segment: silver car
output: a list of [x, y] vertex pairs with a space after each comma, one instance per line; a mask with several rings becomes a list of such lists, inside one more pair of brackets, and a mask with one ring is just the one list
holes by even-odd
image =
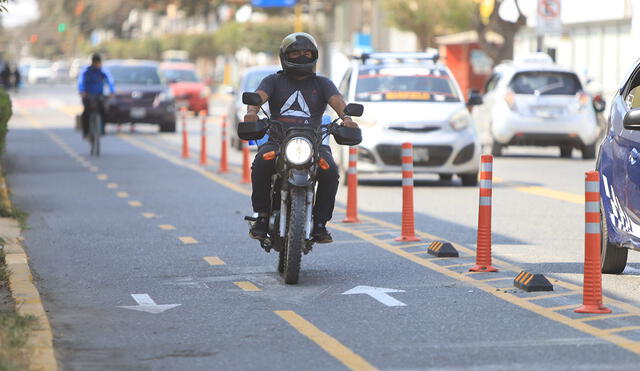
[[[419, 173], [434, 173], [439, 175], [441, 180], [448, 181], [456, 174], [461, 178], [463, 185], [476, 185], [479, 165], [480, 149], [478, 135], [458, 84], [446, 66], [437, 62], [437, 56], [424, 53], [374, 53], [363, 58], [348, 69], [339, 85], [339, 89], [347, 101], [364, 104], [364, 116], [356, 120], [362, 129], [363, 142], [358, 146], [358, 172], [365, 173], [401, 172], [401, 145], [405, 142], [413, 142], [414, 154], [414, 172]], [[336, 158], [345, 169], [348, 157], [346, 147]], [[468, 103], [477, 105], [479, 97], [474, 97]]]

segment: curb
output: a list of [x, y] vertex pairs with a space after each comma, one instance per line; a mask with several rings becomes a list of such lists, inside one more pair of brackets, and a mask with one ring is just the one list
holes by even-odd
[[[15, 303], [17, 313], [21, 315], [32, 315], [36, 317], [40, 327], [33, 330], [27, 341], [27, 345], [32, 351], [30, 362], [30, 369], [39, 370], [54, 371], [58, 369], [53, 346], [53, 335], [49, 320], [42, 303], [40, 295], [33, 281], [27, 255], [21, 244], [21, 228], [16, 220], [9, 218], [0, 218], [0, 237], [4, 238], [6, 244], [4, 248], [6, 265], [10, 272], [9, 279], [9, 285], [12, 297]], [[11, 202], [8, 196], [7, 187], [4, 177], [0, 175], [0, 199], [3, 206], [11, 207]]]

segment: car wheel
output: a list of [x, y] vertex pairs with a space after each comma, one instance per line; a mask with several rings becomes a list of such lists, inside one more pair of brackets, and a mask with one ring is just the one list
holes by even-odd
[[596, 143], [592, 143], [594, 144], [588, 145], [583, 147], [582, 152], [582, 158], [585, 159], [594, 159], [596, 156]]
[[495, 157], [499, 157], [502, 156], [502, 152], [503, 148], [502, 144], [498, 143], [495, 139], [492, 140], [491, 151], [491, 155]]
[[622, 273], [626, 266], [628, 251], [626, 248], [617, 246], [609, 242], [607, 222], [604, 215], [604, 209], [601, 202], [601, 269], [602, 273], [614, 274], [618, 274]]
[[563, 158], [571, 158], [572, 156], [572, 152], [573, 148], [570, 146], [560, 146], [560, 156]]
[[439, 174], [439, 177], [440, 181], [444, 182], [448, 182], [452, 180], [453, 175], [451, 174]]
[[462, 185], [465, 186], [477, 186], [478, 182], [478, 173], [476, 172], [474, 173], [459, 174], [460, 179], [461, 177]]
[[159, 129], [160, 127], [160, 132], [176, 132], [176, 123], [175, 121], [171, 121], [163, 124], [160, 124]]

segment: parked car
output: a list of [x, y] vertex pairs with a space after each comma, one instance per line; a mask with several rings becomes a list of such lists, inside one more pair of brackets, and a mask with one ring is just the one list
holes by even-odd
[[640, 59], [635, 64], [627, 75], [613, 100], [604, 138], [600, 144], [596, 166], [601, 175], [601, 229], [602, 237], [601, 256], [602, 272], [618, 274], [624, 270], [627, 260], [628, 250], [640, 250]]
[[[262, 80], [267, 76], [281, 70], [281, 66], [262, 66], [247, 69], [242, 76], [236, 88], [233, 89], [229, 92], [234, 95], [234, 98], [230, 108], [229, 116], [232, 122], [234, 135], [231, 136], [231, 144], [234, 148], [241, 149], [242, 147], [242, 143], [235, 133], [237, 133], [238, 124], [243, 121], [244, 116], [246, 112], [246, 107], [242, 102], [242, 92], [252, 92], [256, 90]], [[262, 107], [268, 112], [268, 104], [266, 104]]]
[[69, 75], [70, 65], [68, 62], [60, 60], [62, 61], [57, 61], [53, 63], [51, 67], [52, 71], [52, 79], [57, 82], [67, 82], [69, 79]]
[[82, 72], [89, 63], [89, 58], [76, 58], [71, 62], [69, 70], [69, 78], [74, 81], [76, 81], [81, 70]]
[[591, 96], [585, 92], [582, 82], [575, 72], [556, 66], [546, 54], [538, 53], [513, 62], [504, 63], [495, 67], [492, 74], [486, 83], [483, 99], [484, 103], [474, 108], [473, 116], [480, 130], [482, 145], [491, 146], [491, 153], [495, 156], [500, 156], [504, 147], [525, 145], [542, 146], [559, 146], [561, 157], [570, 157], [574, 148], [582, 151], [582, 157], [586, 159], [595, 158], [597, 141], [600, 130]]
[[114, 98], [110, 100], [106, 108], [106, 123], [148, 123], [157, 124], [162, 132], [176, 132], [176, 122], [175, 101], [170, 88], [162, 82], [159, 73], [159, 62], [140, 60], [111, 60], [104, 63], [104, 66], [112, 76], [114, 80], [116, 93]]
[[[479, 167], [480, 145], [476, 130], [459, 87], [453, 76], [446, 66], [438, 62], [438, 56], [426, 53], [375, 53], [368, 55], [363, 55], [362, 59], [354, 62], [346, 72], [339, 86], [339, 90], [348, 102], [356, 102], [364, 105], [364, 115], [357, 121], [362, 129], [363, 142], [358, 146], [358, 173], [375, 173], [392, 172], [397, 173], [401, 171], [401, 145], [405, 142], [413, 142], [414, 154], [414, 172], [419, 173], [434, 173], [439, 175], [441, 180], [450, 180], [455, 174], [461, 178], [463, 185], [476, 185]], [[348, 148], [337, 148], [338, 160], [345, 170], [348, 160]], [[468, 104], [477, 104], [480, 96], [474, 96]]]
[[164, 62], [160, 64], [160, 73], [164, 80], [170, 86], [176, 101], [177, 108], [185, 107], [189, 110], [197, 113], [203, 110], [209, 111], [209, 101], [211, 94], [211, 89], [203, 83], [197, 74], [195, 65], [191, 63], [184, 63]]
[[43, 83], [47, 83], [53, 81], [53, 74], [52, 65], [51, 61], [47, 60], [35, 60], [30, 63], [30, 67], [28, 73], [27, 80], [30, 84]]

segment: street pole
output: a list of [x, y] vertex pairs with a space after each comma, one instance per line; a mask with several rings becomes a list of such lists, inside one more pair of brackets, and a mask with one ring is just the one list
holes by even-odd
[[294, 28], [294, 32], [303, 32], [302, 17], [302, 5], [298, 1], [294, 7], [295, 17]]

